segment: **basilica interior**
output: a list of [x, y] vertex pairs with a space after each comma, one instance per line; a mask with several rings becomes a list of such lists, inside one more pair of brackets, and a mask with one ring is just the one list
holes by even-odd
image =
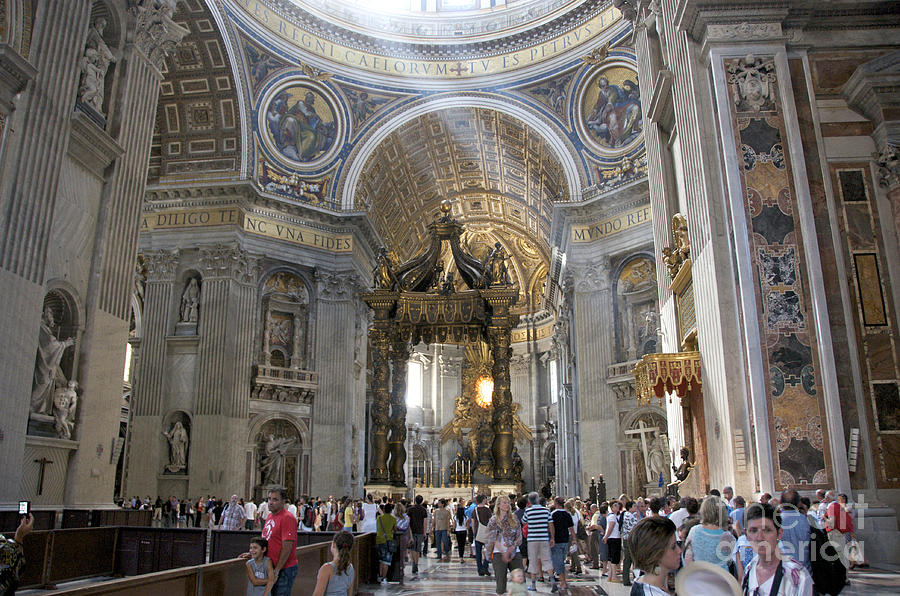
[[237, 494], [260, 500], [272, 486], [286, 486], [290, 495], [468, 495], [542, 490], [559, 495], [661, 495], [685, 461], [692, 465], [681, 494], [704, 495], [712, 487], [733, 486], [737, 495], [834, 489], [869, 505], [867, 532], [883, 546], [869, 558], [900, 561], [900, 352], [897, 311], [900, 300], [900, 3], [871, 1], [547, 0], [0, 0], [0, 326], [6, 332], [0, 350], [0, 509], [28, 499], [36, 510], [103, 509], [130, 495], [190, 497]]

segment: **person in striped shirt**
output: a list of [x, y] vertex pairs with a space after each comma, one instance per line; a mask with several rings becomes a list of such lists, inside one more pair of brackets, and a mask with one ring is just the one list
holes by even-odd
[[[554, 527], [549, 509], [540, 504], [538, 492], [531, 492], [528, 496], [528, 501], [531, 505], [526, 510], [522, 519], [523, 524], [527, 524], [527, 535], [528, 571], [531, 577], [531, 584], [527, 591], [536, 591], [535, 581], [541, 565], [542, 569], [550, 571], [553, 569], [550, 550], [554, 543]], [[553, 586], [555, 586], [555, 579], [551, 575]]]

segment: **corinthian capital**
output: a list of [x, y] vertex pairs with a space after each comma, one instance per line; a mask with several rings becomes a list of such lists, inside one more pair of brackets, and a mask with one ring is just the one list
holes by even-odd
[[258, 260], [239, 247], [220, 244], [200, 248], [200, 263], [206, 278], [230, 278], [244, 284], [250, 284], [255, 282], [258, 274]]
[[164, 59], [167, 54], [173, 51], [182, 38], [190, 32], [172, 19], [176, 6], [176, 0], [139, 0], [130, 10], [134, 23], [134, 43], [137, 49], [147, 57], [158, 69], [162, 69]]
[[587, 264], [570, 264], [568, 267], [571, 278], [570, 283], [574, 285], [575, 292], [594, 292], [604, 290], [610, 288], [610, 282], [609, 278], [610, 270], [608, 260], [604, 259]]
[[173, 281], [179, 258], [179, 251], [176, 249], [171, 251], [163, 250], [144, 252], [142, 255], [144, 272], [146, 272], [146, 280], [149, 282], [158, 282]]
[[318, 284], [318, 295], [320, 299], [332, 301], [341, 301], [354, 299], [363, 287], [357, 275], [353, 271], [332, 272], [320, 269], [316, 269], [315, 278]]
[[527, 354], [515, 355], [510, 358], [510, 369], [513, 374], [518, 376], [527, 374], [529, 372], [533, 355], [529, 353], [525, 353]]

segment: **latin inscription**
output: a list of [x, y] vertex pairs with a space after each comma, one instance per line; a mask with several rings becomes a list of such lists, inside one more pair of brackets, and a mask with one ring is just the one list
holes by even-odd
[[468, 61], [431, 61], [400, 59], [379, 55], [340, 45], [320, 38], [288, 22], [266, 6], [263, 0], [234, 0], [245, 12], [276, 35], [318, 56], [335, 62], [376, 73], [402, 77], [449, 78], [468, 78], [511, 71], [547, 60], [590, 40], [620, 20], [622, 14], [612, 6], [577, 28], [556, 38], [531, 48]]
[[646, 223], [651, 220], [650, 206], [646, 206], [617, 215], [587, 226], [572, 227], [572, 242], [581, 243], [590, 243]]
[[239, 226], [246, 232], [334, 252], [348, 252], [353, 250], [352, 236], [329, 234], [305, 226], [285, 223], [275, 219], [248, 213], [237, 207], [218, 208], [193, 210], [179, 210], [145, 213], [142, 218], [141, 231], [148, 232], [159, 230], [206, 227], [225, 225]]

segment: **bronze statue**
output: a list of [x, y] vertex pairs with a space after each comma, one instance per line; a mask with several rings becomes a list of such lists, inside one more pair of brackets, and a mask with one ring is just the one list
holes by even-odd
[[689, 461], [690, 451], [686, 446], [683, 446], [680, 451], [680, 455], [682, 459], [682, 463], [676, 468], [673, 464], [672, 469], [676, 480], [666, 486], [666, 495], [677, 495], [679, 485], [688, 477], [694, 466], [692, 462]]
[[508, 257], [500, 242], [496, 242], [493, 248], [487, 256], [485, 267], [485, 275], [489, 281], [489, 285], [507, 285], [511, 283], [509, 277], [507, 268], [505, 262]]
[[518, 452], [516, 446], [514, 445], [511, 455], [512, 463], [512, 476], [515, 482], [522, 482], [522, 475], [524, 467], [524, 463], [522, 458]]
[[373, 283], [375, 289], [388, 290], [394, 290], [398, 282], [393, 270], [389, 256], [386, 249], [382, 247], [379, 252], [378, 261], [373, 273], [374, 280]]
[[663, 258], [668, 270], [669, 276], [674, 279], [684, 264], [690, 257], [690, 244], [687, 223], [685, 217], [677, 212], [673, 217], [672, 222], [673, 244], [663, 249], [664, 258]]

